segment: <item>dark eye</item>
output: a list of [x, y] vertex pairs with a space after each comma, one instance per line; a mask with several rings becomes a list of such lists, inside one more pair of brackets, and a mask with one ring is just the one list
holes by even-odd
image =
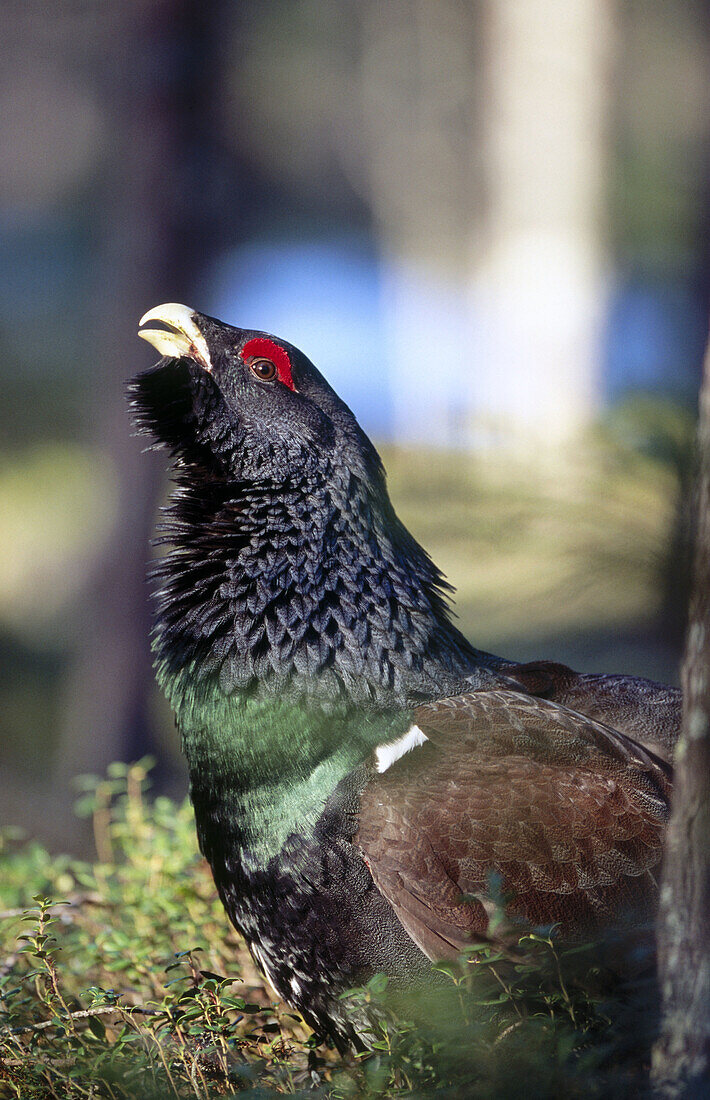
[[271, 381], [277, 377], [277, 369], [274, 363], [270, 360], [266, 358], [254, 358], [248, 361], [249, 368], [260, 381]]

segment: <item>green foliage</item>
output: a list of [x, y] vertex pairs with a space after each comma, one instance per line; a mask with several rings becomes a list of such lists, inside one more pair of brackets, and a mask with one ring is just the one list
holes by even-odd
[[622, 1095], [641, 1087], [650, 986], [638, 982], [644, 959], [636, 962], [636, 989], [614, 976], [619, 945], [587, 945], [561, 950], [551, 934], [507, 935], [510, 947], [476, 946], [458, 964], [437, 967], [427, 989], [405, 995], [389, 989], [383, 975], [347, 994], [353, 1009], [372, 1018], [369, 1054], [338, 1058], [285, 1006], [273, 1003], [239, 938], [230, 929], [206, 867], [196, 849], [191, 807], [146, 797], [148, 761], [131, 766], [113, 765], [107, 780], [85, 779], [79, 810], [93, 818], [98, 858], [94, 864], [51, 856], [37, 844], [6, 833], [0, 855], [0, 1100], [172, 1098], [211, 1098], [243, 1092], [347, 1098], [405, 1096], [489, 1097], [604, 1096]]
[[288, 1017], [270, 1001], [240, 942], [230, 930], [207, 869], [197, 852], [191, 806], [145, 797], [147, 765], [145, 761], [132, 766], [113, 765], [107, 780], [85, 779], [78, 810], [92, 816], [99, 859], [93, 864], [51, 856], [35, 843], [18, 846], [16, 837], [6, 836], [0, 858], [0, 934], [0, 1097], [122, 1098], [207, 1097], [229, 1094], [258, 1081], [277, 1091], [293, 1092], [299, 1075], [308, 1075], [307, 1031], [296, 1018]]
[[[380, 1007], [383, 1015], [373, 1029], [372, 1054], [363, 1062], [359, 1095], [375, 1097], [398, 1095], [497, 1098], [599, 1097], [642, 1095], [645, 1081], [645, 1059], [653, 1036], [655, 995], [648, 952], [624, 941], [560, 946], [552, 933], [514, 936], [508, 948], [483, 943], [472, 947], [456, 962], [433, 967], [448, 979], [447, 983], [404, 996], [389, 992], [383, 976], [378, 976], [364, 989], [350, 993], [357, 1003]], [[619, 955], [628, 960], [635, 950], [634, 976], [619, 977]]]

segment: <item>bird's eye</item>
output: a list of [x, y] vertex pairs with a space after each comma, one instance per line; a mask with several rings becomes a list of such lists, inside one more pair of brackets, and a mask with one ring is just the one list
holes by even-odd
[[253, 358], [248, 361], [248, 366], [258, 379], [262, 381], [271, 381], [277, 377], [277, 369], [275, 364], [270, 359], [264, 358]]

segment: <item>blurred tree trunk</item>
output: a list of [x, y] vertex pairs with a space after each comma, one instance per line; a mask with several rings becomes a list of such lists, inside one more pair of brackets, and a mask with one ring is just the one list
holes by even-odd
[[617, 27], [616, 0], [524, 0], [483, 0], [473, 5], [451, 0], [351, 0], [362, 42], [355, 78], [360, 115], [355, 126], [342, 131], [341, 155], [372, 209], [387, 258], [386, 312], [391, 325], [392, 388], [397, 437], [459, 445], [524, 441], [553, 442], [574, 438], [594, 415], [598, 402], [606, 282], [604, 185], [608, 155], [609, 74]]
[[479, 355], [489, 369], [477, 372], [475, 401], [485, 434], [504, 441], [511, 428], [527, 441], [554, 443], [576, 438], [598, 409], [607, 280], [605, 194], [609, 155], [610, 66], [617, 29], [616, 0], [579, 0], [563, 5], [554, 0], [484, 0], [482, 7], [482, 139], [484, 204], [481, 229], [471, 237], [470, 268], [473, 316], [483, 331]]
[[710, 347], [706, 354], [698, 436], [699, 458], [694, 586], [691, 601], [686, 655], [683, 668], [684, 712], [682, 733], [676, 756], [676, 773], [671, 820], [666, 842], [658, 929], [659, 973], [662, 1002], [662, 1027], [653, 1058], [653, 1079], [658, 1094], [665, 1097], [710, 1097]]
[[146, 0], [116, 10], [110, 59], [100, 79], [113, 140], [113, 155], [106, 169], [102, 255], [98, 266], [93, 355], [98, 368], [91, 403], [98, 441], [113, 459], [119, 490], [116, 524], [88, 580], [79, 629], [79, 649], [67, 687], [65, 714], [53, 784], [71, 814], [71, 780], [77, 773], [103, 773], [110, 760], [135, 758], [154, 749], [154, 716], [150, 714], [154, 685], [149, 643], [150, 618], [144, 572], [165, 464], [160, 457], [140, 454], [146, 442], [133, 438], [124, 395], [125, 380], [151, 362], [136, 335], [139, 317], [162, 300], [195, 302], [195, 289], [218, 239], [212, 185], [220, 167], [215, 161], [215, 110], [220, 101], [219, 45], [224, 11], [221, 3], [201, 4], [200, 0]]

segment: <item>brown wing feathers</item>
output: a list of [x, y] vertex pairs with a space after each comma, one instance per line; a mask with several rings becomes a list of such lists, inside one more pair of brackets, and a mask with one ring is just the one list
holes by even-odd
[[420, 706], [414, 719], [430, 741], [402, 758], [368, 786], [362, 796], [359, 842], [376, 883], [413, 939], [432, 958], [452, 956], [473, 938], [487, 935], [491, 874], [498, 876], [503, 893], [511, 898], [508, 912], [534, 925], [560, 923], [568, 934], [591, 932], [614, 921], [646, 919], [653, 910], [670, 781], [669, 768], [629, 738], [554, 703], [507, 691], [480, 691]]
[[680, 730], [682, 699], [681, 690], [640, 677], [578, 673], [564, 665], [549, 661], [538, 661], [525, 664], [511, 665], [505, 669], [505, 678], [514, 689], [552, 700], [627, 734], [665, 758], [671, 761]]

